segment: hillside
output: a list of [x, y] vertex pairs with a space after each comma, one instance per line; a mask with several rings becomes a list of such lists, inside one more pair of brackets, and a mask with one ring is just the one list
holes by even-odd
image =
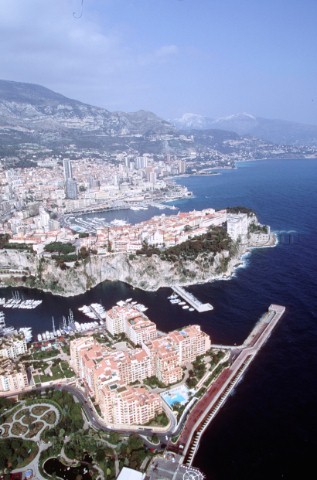
[[105, 109], [85, 104], [79, 101], [68, 98], [39, 85], [0, 80], [0, 144], [8, 143], [35, 142], [50, 145], [58, 143], [66, 144], [70, 142], [91, 144], [97, 146], [102, 146], [107, 138], [126, 136], [160, 134], [175, 130], [169, 123], [157, 117], [154, 113], [141, 110], [133, 113], [111, 112]]

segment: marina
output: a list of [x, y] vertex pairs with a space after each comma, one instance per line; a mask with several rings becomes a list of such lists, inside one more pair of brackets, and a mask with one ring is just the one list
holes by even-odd
[[0, 305], [2, 308], [13, 309], [19, 308], [20, 309], [34, 309], [42, 303], [42, 300], [26, 299], [21, 298], [21, 297], [18, 292], [14, 292], [11, 299], [6, 299], [5, 297], [1, 297], [0, 300]]
[[[43, 342], [56, 339], [59, 337], [64, 336], [73, 335], [77, 333], [84, 333], [96, 331], [104, 326], [106, 317], [106, 309], [99, 303], [94, 302], [89, 305], [83, 305], [77, 309], [93, 321], [86, 322], [79, 322], [75, 320], [72, 310], [70, 308], [68, 317], [63, 316], [58, 328], [56, 328], [54, 316], [52, 319], [52, 329], [38, 334], [37, 337], [38, 342]], [[131, 297], [127, 299], [118, 301], [116, 305], [123, 306], [129, 303], [141, 313], [145, 312], [148, 308], [141, 303], [133, 302]]]
[[[131, 213], [137, 215], [136, 220], [138, 222], [143, 220], [140, 217], [140, 213], [147, 211], [147, 215], [154, 215], [156, 210], [171, 212], [179, 209], [179, 207], [162, 203], [153, 203], [152, 202], [141, 204], [137, 203], [131, 206], [125, 205], [117, 208], [107, 209], [109, 208], [102, 209], [98, 212], [100, 216], [90, 216], [92, 212], [89, 213], [89, 210], [85, 212], [72, 212], [72, 214], [65, 214], [63, 220], [66, 226], [79, 233], [89, 233], [94, 234], [100, 229], [127, 225], [130, 221], [128, 212], [131, 211]], [[117, 218], [113, 218], [112, 213], [117, 212]]]
[[64, 315], [61, 323], [56, 330], [54, 317], [52, 317], [52, 330], [48, 330], [37, 335], [38, 342], [44, 342], [56, 339], [63, 336], [73, 335], [76, 333], [80, 333], [94, 331], [105, 323], [101, 320], [95, 320], [91, 322], [86, 322], [80, 323], [74, 319], [74, 316], [72, 310], [69, 310], [69, 314], [67, 318]]
[[171, 304], [181, 306], [183, 310], [189, 310], [190, 312], [194, 311], [194, 308], [189, 305], [187, 305], [185, 301], [181, 301], [178, 296], [175, 293], [171, 295], [168, 298]]
[[12, 326], [6, 326], [5, 315], [1, 310], [0, 315], [0, 338], [3, 337], [10, 335], [13, 335], [17, 333], [19, 334], [23, 334], [26, 342], [28, 343], [32, 341], [33, 336], [32, 335], [32, 328], [30, 327], [22, 327], [18, 329], [16, 329]]
[[121, 307], [122, 307], [131, 302], [131, 305], [135, 308], [141, 312], [144, 312], [148, 310], [148, 308], [144, 305], [135, 301], [132, 301], [132, 298], [129, 298], [125, 300], [119, 300], [116, 304]]

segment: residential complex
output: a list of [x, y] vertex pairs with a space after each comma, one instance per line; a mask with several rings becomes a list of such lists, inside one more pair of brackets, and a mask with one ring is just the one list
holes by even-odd
[[159, 336], [154, 323], [130, 305], [112, 307], [106, 314], [106, 327], [113, 336], [124, 332], [131, 341], [139, 346], [134, 348], [130, 347], [123, 350], [108, 347], [98, 342], [90, 336], [75, 339], [70, 342], [71, 365], [79, 377], [83, 381], [88, 394], [94, 397], [100, 407], [102, 415], [106, 422], [117, 424], [145, 424], [158, 413], [162, 410], [161, 397], [143, 386], [132, 385], [137, 382], [141, 385], [143, 380], [154, 376], [166, 386], [182, 380], [185, 365], [195, 360], [197, 356], [205, 354], [211, 344], [209, 336], [202, 331], [198, 325], [194, 325]]

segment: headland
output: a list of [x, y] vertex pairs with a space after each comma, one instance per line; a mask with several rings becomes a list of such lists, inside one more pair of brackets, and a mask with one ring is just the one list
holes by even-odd
[[73, 296], [83, 293], [105, 280], [124, 282], [143, 290], [154, 291], [161, 287], [185, 286], [230, 278], [243, 262], [243, 256], [254, 248], [264, 248], [277, 245], [276, 236], [270, 232], [270, 228], [259, 223], [254, 212], [239, 207], [217, 211], [210, 209], [166, 216], [162, 215], [135, 225], [124, 225], [100, 228], [96, 235], [82, 235], [68, 231], [63, 239], [51, 242], [46, 239], [42, 242], [29, 245], [26, 250], [14, 248], [3, 248], [1, 252], [0, 269], [0, 279], [3, 285], [32, 287], [64, 296]]

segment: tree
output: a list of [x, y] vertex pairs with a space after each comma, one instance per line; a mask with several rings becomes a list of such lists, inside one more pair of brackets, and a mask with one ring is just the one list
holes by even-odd
[[96, 461], [99, 462], [103, 461], [104, 460], [106, 456], [105, 451], [105, 449], [101, 449], [101, 448], [97, 450], [96, 455]]
[[75, 251], [76, 250], [75, 246], [68, 242], [67, 243], [59, 242], [52, 242], [48, 244], [47, 244], [44, 249], [47, 252], [56, 252], [60, 254], [66, 255]]
[[83, 245], [80, 249], [79, 255], [81, 259], [86, 259], [89, 255], [89, 253], [86, 247], [84, 246]]
[[137, 450], [141, 448], [143, 448], [143, 441], [136, 435], [130, 435], [129, 437], [128, 444], [128, 448], [130, 451]]

